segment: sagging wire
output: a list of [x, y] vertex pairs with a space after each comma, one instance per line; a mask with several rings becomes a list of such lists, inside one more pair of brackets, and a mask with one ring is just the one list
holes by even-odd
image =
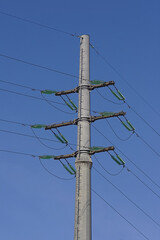
[[[62, 165], [71, 175], [75, 175], [76, 173], [76, 171], [70, 163], [65, 159], [66, 162], [69, 167], [66, 166], [61, 160], [60, 158], [59, 161]], [[56, 156], [52, 155], [43, 155], [38, 157], [40, 158], [38, 159], [55, 159]]]
[[137, 95], [138, 96], [147, 104], [145, 105], [148, 105], [150, 109], [160, 117], [160, 114], [148, 101], [135, 89], [125, 78], [110, 62], [97, 50], [95, 48], [92, 44], [89, 45], [93, 48], [96, 53], [96, 54], [100, 56], [107, 65], [110, 66], [110, 67], [122, 80], [126, 82], [126, 83]]
[[[4, 119], [0, 119], [0, 121], [1, 121], [14, 124], [20, 125], [24, 127], [26, 126], [28, 127], [40, 129], [40, 128], [44, 128], [48, 125], [40, 124], [30, 125], [30, 124], [18, 122]], [[0, 129], [1, 133], [2, 132], [13, 134], [17, 134], [17, 135], [29, 137], [36, 138], [35, 136], [23, 134], [21, 133], [8, 131]], [[60, 141], [58, 141], [51, 139], [44, 138], [38, 137], [41, 141], [41, 139], [44, 140], [58, 143]], [[74, 143], [68, 142], [68, 146], [69, 146], [71, 150], [75, 151], [75, 149], [71, 147], [71, 145], [77, 147], [75, 146], [80, 146]], [[83, 148], [86, 148], [86, 146], [83, 146]]]
[[160, 133], [157, 132], [144, 118], [138, 113], [137, 112], [137, 111], [126, 102], [125, 98], [121, 92], [119, 91], [115, 85], [113, 85], [116, 91], [114, 91], [108, 86], [107, 86], [109, 89], [113, 94], [117, 99], [118, 97], [118, 100], [123, 101], [124, 105], [125, 103], [128, 108], [129, 109], [133, 111], [141, 120], [145, 122], [145, 124], [149, 127], [159, 136], [160, 136]]
[[[77, 107], [72, 100], [67, 96], [69, 95], [66, 95], [66, 96], [68, 100], [69, 101], [65, 100], [65, 98], [60, 95], [61, 99], [64, 101], [65, 105], [67, 105], [72, 111], [76, 111], [77, 113], [78, 109]], [[42, 89], [41, 94], [50, 94], [48, 95], [54, 94], [55, 95], [57, 91], [51, 90], [43, 90]]]
[[135, 132], [136, 137], [138, 138], [148, 147], [160, 158], [160, 153], [157, 152], [147, 141], [136, 132], [134, 127], [133, 126], [125, 116], [122, 116], [125, 118], [126, 122], [125, 124], [124, 120], [123, 122], [119, 116], [118, 118], [124, 126], [128, 131], [132, 131], [133, 135]]
[[107, 101], [117, 105], [121, 105], [125, 103], [121, 103], [115, 102], [103, 96], [98, 90], [99, 89], [96, 89], [97, 93], [104, 99]]
[[72, 180], [76, 177], [75, 176], [71, 178], [63, 178], [57, 175], [56, 175], [49, 170], [48, 169], [42, 162], [41, 158], [42, 160], [42, 158], [39, 157], [39, 160], [41, 165], [44, 169], [44, 170], [50, 174], [51, 175], [61, 180]]
[[4, 150], [0, 149], [0, 152], [5, 152], [13, 154], [28, 156], [32, 157], [33, 158], [38, 158], [41, 165], [44, 169], [46, 171], [53, 176], [61, 180], [72, 180], [76, 177], [75, 176], [71, 178], [63, 178], [56, 175], [47, 169], [45, 165], [42, 163], [42, 159], [50, 159], [56, 157], [52, 155], [50, 156], [45, 155], [47, 156], [40, 156], [33, 154], [26, 153], [13, 151], [8, 150]]
[[50, 149], [57, 150], [61, 150], [65, 148], [66, 148], [66, 146], [59, 148], [57, 148], [51, 147], [47, 145], [39, 138], [35, 132], [31, 126], [31, 128], [32, 132], [38, 141], [44, 146]]
[[94, 157], [98, 163], [102, 168], [102, 169], [110, 175], [113, 176], [117, 176], [123, 171], [124, 167], [123, 165], [122, 169], [118, 172], [116, 173], [112, 173], [110, 172], [105, 168], [104, 167], [99, 161], [95, 155], [94, 156]]
[[[150, 176], [147, 176], [149, 175], [145, 173], [144, 170], [143, 170], [135, 164], [136, 163], [132, 160], [125, 154], [117, 147], [115, 148], [117, 148], [119, 152], [121, 152], [122, 155], [130, 162], [145, 176], [147, 178], [156, 186], [160, 189], [160, 185], [155, 182]], [[93, 128], [106, 139], [109, 143], [113, 145], [113, 143], [99, 130], [93, 125], [92, 126]]]
[[[156, 196], [160, 199], [160, 196], [153, 190], [143, 181], [131, 170], [127, 167], [126, 167], [125, 163], [121, 157], [113, 150], [114, 154], [115, 152], [116, 157], [109, 152], [109, 151], [107, 152], [111, 157], [118, 165], [122, 165], [123, 167], [123, 168], [117, 175], [122, 172], [123, 169], [126, 168], [126, 170], [130, 173], [136, 178], [147, 188]], [[99, 161], [97, 161], [99, 164], [103, 169], [104, 170], [110, 175], [111, 175], [103, 166]], [[99, 159], [94, 158], [97, 160]]]
[[34, 128], [37, 129], [45, 128], [47, 126], [43, 124], [34, 124], [36, 125], [31, 125], [31, 129], [33, 133], [40, 143], [46, 147], [51, 149], [58, 150], [64, 149], [64, 148], [68, 146], [73, 152], [74, 150], [71, 146], [68, 141], [64, 136], [58, 129], [57, 127], [56, 129], [57, 133], [55, 133], [51, 128], [50, 130], [58, 140], [60, 143], [65, 144], [65, 146], [61, 148], [57, 148], [59, 149], [51, 147], [50, 147], [42, 142], [38, 136], [37, 136], [33, 130]]
[[118, 135], [112, 126], [107, 119], [105, 119], [108, 124], [115, 135], [118, 139], [122, 141], [126, 141], [130, 139], [133, 135], [134, 132], [133, 132], [126, 138], [125, 139], [118, 136]]
[[65, 111], [59, 108], [54, 105], [46, 98], [44, 96], [41, 91], [41, 94], [44, 100], [51, 106], [59, 111], [60, 111], [67, 114], [75, 114], [75, 112], [73, 113]]

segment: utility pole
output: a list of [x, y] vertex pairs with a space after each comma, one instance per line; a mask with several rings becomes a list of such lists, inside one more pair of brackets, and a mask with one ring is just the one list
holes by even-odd
[[[36, 128], [40, 128], [44, 127], [46, 131], [47, 130], [57, 129], [63, 127], [71, 125], [78, 125], [77, 144], [77, 151], [70, 154], [55, 156], [51, 155], [47, 156], [41, 156], [43, 159], [54, 158], [54, 160], [59, 160], [66, 169], [68, 168], [61, 162], [61, 159], [65, 160], [69, 158], [76, 158], [75, 164], [76, 166], [76, 172], [72, 167], [69, 163], [69, 165], [74, 172], [68, 171], [72, 174], [76, 174], [76, 183], [75, 206], [75, 215], [74, 236], [74, 240], [91, 240], [92, 236], [91, 231], [91, 170], [92, 164], [91, 155], [102, 152], [114, 151], [114, 146], [104, 147], [91, 147], [90, 140], [90, 124], [95, 121], [107, 118], [117, 117], [121, 116], [125, 116], [126, 113], [122, 111], [117, 113], [105, 112], [100, 112], [98, 116], [90, 116], [90, 91], [97, 88], [106, 87], [110, 85], [115, 85], [114, 81], [105, 82], [101, 81], [90, 81], [90, 56], [89, 52], [90, 46], [89, 35], [81, 35], [80, 38], [80, 57], [79, 80], [79, 86], [73, 89], [69, 90], [64, 90], [59, 92], [50, 90], [44, 90], [43, 93], [49, 94], [53, 93], [57, 96], [67, 95], [73, 93], [79, 93], [78, 114], [78, 118], [67, 122], [56, 123], [49, 125], [33, 125], [32, 127]], [[67, 145], [68, 143], [62, 134], [58, 130], [59, 136], [54, 133], [57, 138], [63, 143]], [[110, 154], [114, 161], [116, 161], [120, 165], [124, 165], [123, 161], [117, 154], [117, 159], [112, 155]], [[120, 100], [124, 99], [123, 95], [118, 91], [116, 93], [111, 90]], [[129, 127], [130, 125], [132, 132], [134, 129], [128, 121]], [[126, 127], [128, 129], [130, 128], [123, 123]]]
[[89, 52], [90, 44], [88, 35], [82, 35], [80, 39], [80, 58], [79, 81], [79, 95], [78, 118], [78, 123], [77, 146], [77, 155], [75, 164], [76, 166], [76, 182], [75, 217], [74, 240], [91, 240], [91, 173], [92, 161], [89, 153], [90, 149], [90, 92], [89, 88], [90, 84], [90, 56]]

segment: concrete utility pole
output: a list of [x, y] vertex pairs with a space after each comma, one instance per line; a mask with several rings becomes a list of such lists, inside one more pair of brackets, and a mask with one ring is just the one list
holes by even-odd
[[75, 221], [74, 236], [74, 240], [91, 240], [91, 173], [92, 161], [89, 153], [90, 149], [90, 92], [89, 88], [90, 84], [90, 57], [89, 50], [90, 46], [89, 41], [89, 35], [82, 35], [80, 39], [80, 58], [79, 81], [79, 95], [78, 118], [78, 122], [77, 151], [78, 153], [76, 159], [76, 189], [75, 212]]
[[[90, 47], [89, 36], [87, 35], [82, 35], [80, 38], [80, 58], [79, 81], [79, 86], [74, 89], [56, 92], [54, 90], [55, 96], [59, 96], [74, 93], [78, 93], [79, 95], [78, 118], [67, 122], [56, 123], [49, 125], [45, 126], [45, 130], [48, 130], [56, 128], [60, 128], [65, 126], [74, 125], [78, 125], [77, 144], [77, 151], [70, 154], [63, 155], [57, 156], [48, 156], [54, 158], [54, 160], [58, 160], [77, 157], [75, 163], [76, 167], [76, 171], [69, 165], [73, 171], [73, 172], [66, 168], [70, 174], [76, 174], [76, 188], [75, 211], [74, 240], [91, 240], [91, 177], [91, 173], [92, 161], [90, 156], [97, 153], [110, 151], [114, 151], [114, 146], [106, 147], [90, 147], [90, 126], [91, 122], [102, 119], [123, 116], [127, 113], [121, 112], [117, 113], [107, 112], [101, 112], [99, 116], [90, 116], [90, 91], [98, 88], [105, 87], [111, 85], [115, 85], [113, 81], [108, 82], [98, 81], [94, 81], [90, 82], [90, 56], [89, 51]], [[68, 144], [67, 140], [64, 137], [60, 132], [58, 139], [65, 144]], [[118, 159], [112, 156], [116, 162], [120, 165], [124, 165], [124, 163], [117, 155]], [[44, 127], [40, 125], [33, 125], [33, 127]], [[120, 97], [122, 98], [122, 96], [119, 92]]]

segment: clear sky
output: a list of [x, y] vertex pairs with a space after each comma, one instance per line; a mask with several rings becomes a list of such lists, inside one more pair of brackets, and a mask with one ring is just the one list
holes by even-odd
[[[40, 92], [7, 83], [7, 82], [27, 86], [33, 89], [40, 89], [65, 90], [75, 88], [78, 84], [78, 79], [76, 78], [26, 64], [4, 57], [3, 55], [40, 65], [77, 76], [79, 72], [79, 38], [16, 19], [3, 14], [3, 12], [77, 35], [86, 34], [90, 35], [91, 44], [106, 58], [105, 62], [91, 47], [90, 54], [91, 59], [90, 72], [91, 80], [115, 81], [117, 87], [126, 98], [126, 102], [137, 112], [132, 111], [126, 104], [119, 105], [108, 101], [105, 99], [120, 103], [107, 88], [91, 92], [91, 110], [99, 112], [107, 111], [114, 112], [125, 111], [127, 119], [133, 124], [139, 137], [135, 134], [126, 141], [119, 140], [105, 120], [97, 121], [91, 129], [91, 145], [108, 147], [113, 143], [116, 151], [126, 163], [126, 167], [120, 172], [122, 168], [115, 163], [107, 153], [97, 154], [96, 157], [104, 169], [98, 163], [93, 156], [92, 181], [92, 188], [107, 202], [105, 202], [92, 192], [92, 240], [110, 239], [115, 240], [142, 240], [140, 239], [160, 240], [160, 179], [159, 175], [160, 163], [160, 131], [159, 88], [160, 70], [159, 66], [160, 54], [160, 2], [156, 0], [123, 0], [83, 1], [19, 0], [1, 0], [0, 5], [0, 101], [1, 105], [0, 120], [0, 231], [0, 239], [7, 240], [69, 240], [73, 239], [74, 229], [75, 179], [70, 180], [59, 180], [45, 170], [39, 162], [39, 158], [13, 153], [18, 152], [32, 154], [37, 156], [46, 154], [57, 155], [71, 153], [72, 151], [69, 147], [59, 150], [65, 146], [57, 142], [53, 134], [43, 129], [35, 130], [35, 134], [42, 138], [47, 138], [54, 141], [42, 140], [43, 144], [39, 142], [28, 125], [37, 124], [48, 124], [75, 119], [76, 115], [66, 106], [62, 105], [62, 99], [53, 95], [45, 97], [49, 100], [55, 101], [52, 106], [45, 101], [25, 96], [29, 95], [42, 98]], [[46, 168], [52, 173], [67, 179], [72, 177], [63, 167], [61, 163], [50, 159], [42, 161]], [[126, 140], [131, 134], [121, 123], [118, 119], [108, 119], [111, 126], [119, 137]], [[76, 126], [71, 126], [60, 129], [75, 150], [76, 147]], [[72, 94], [71, 98], [77, 104], [78, 94]], [[25, 123], [27, 126], [15, 124], [13, 122]], [[70, 163], [74, 166], [74, 159], [69, 159]], [[57, 110], [54, 106], [58, 107], [67, 113]], [[99, 175], [96, 171], [97, 169], [106, 179]], [[13, 132], [24, 134], [20, 135], [13, 134]], [[12, 92], [21, 93], [25, 95], [19, 95]], [[2, 151], [11, 151], [12, 153]]]

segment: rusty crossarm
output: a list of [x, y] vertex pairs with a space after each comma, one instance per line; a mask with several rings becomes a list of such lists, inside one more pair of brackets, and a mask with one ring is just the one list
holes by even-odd
[[56, 92], [55, 96], [56, 94], [56, 96], [65, 95], [78, 92], [78, 87], [75, 88], [70, 90], [63, 91], [57, 92]]
[[[105, 87], [110, 85], [114, 85], [116, 83], [113, 81], [107, 81], [109, 82], [100, 83], [102, 84], [90, 85], [88, 86], [89, 90], [93, 90], [97, 88]], [[77, 87], [75, 88], [70, 90], [60, 91], [55, 93], [55, 96], [68, 95], [66, 94], [77, 93], [79, 91], [79, 87]]]
[[[76, 125], [80, 119], [75, 119], [72, 121], [59, 123], [57, 124], [52, 124], [45, 127], [45, 130], [50, 130], [48, 129], [63, 127], [63, 126]], [[108, 118], [122, 116], [124, 116], [126, 113], [122, 111], [117, 113], [116, 113], [105, 116], [91, 116], [89, 119], [90, 122], [94, 122], [94, 121], [103, 119]]]
[[94, 122], [94, 121], [103, 119], [108, 118], [122, 116], [124, 116], [126, 113], [122, 111], [117, 113], [116, 113], [106, 116], [91, 116], [90, 122]]
[[72, 120], [74, 121], [64, 122], [56, 124], [49, 125], [45, 127], [45, 130], [48, 130], [53, 128], [57, 128], [70, 125], [76, 125], [77, 123], [77, 119]]
[[90, 151], [90, 155], [94, 155], [95, 153], [99, 153], [109, 151], [113, 151], [115, 149], [114, 146], [112, 146], [102, 149], [98, 150]]
[[114, 85], [116, 83], [113, 81], [108, 81], [110, 82], [106, 82], [99, 84], [89, 86], [89, 90], [93, 90], [97, 88], [105, 87], [110, 85]]
[[[74, 152], [71, 154], [62, 155], [56, 156], [53, 158], [56, 160], [65, 159], [69, 158], [73, 158], [77, 156], [78, 152], [77, 150], [76, 152]], [[114, 150], [114, 146], [109, 146], [111, 147], [107, 147], [99, 150], [89, 151], [89, 154], [92, 155], [98, 153], [109, 151], [113, 151]]]

